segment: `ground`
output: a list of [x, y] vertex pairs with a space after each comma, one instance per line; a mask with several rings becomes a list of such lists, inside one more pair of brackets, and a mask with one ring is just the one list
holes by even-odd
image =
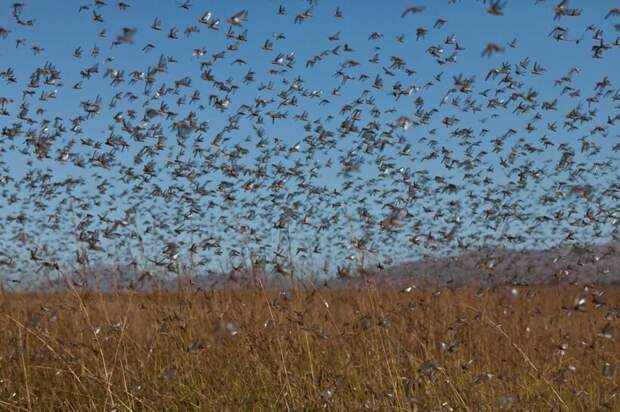
[[620, 318], [620, 288], [611, 286], [602, 289], [567, 286], [509, 287], [486, 289], [389, 290], [371, 286], [361, 289], [268, 291], [264, 290], [187, 291], [176, 293], [86, 293], [26, 294], [6, 293], [0, 296], [0, 403], [2, 409], [47, 411], [126, 410], [410, 410], [429, 411], [618, 410], [620, 346], [614, 333]]

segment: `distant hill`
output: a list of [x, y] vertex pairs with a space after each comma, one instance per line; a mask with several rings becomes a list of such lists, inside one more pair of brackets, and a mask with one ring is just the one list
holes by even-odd
[[[620, 242], [587, 248], [577, 247], [562, 247], [545, 250], [529, 250], [485, 249], [457, 256], [440, 258], [428, 258], [417, 261], [401, 263], [380, 271], [370, 271], [367, 276], [380, 284], [396, 287], [407, 287], [413, 285], [424, 287], [459, 286], [481, 287], [512, 284], [533, 285], [561, 283], [566, 284], [570, 283], [607, 284], [620, 283]], [[339, 279], [330, 282], [334, 285], [351, 284], [360, 280], [354, 279]]]
[[[100, 267], [91, 269], [87, 275], [72, 274], [71, 280], [78, 289], [86, 288], [96, 290], [135, 290], [139, 291], [172, 290], [181, 287], [216, 289], [245, 288], [259, 286], [275, 289], [289, 289], [295, 282], [296, 286], [359, 287], [369, 280], [380, 286], [402, 288], [413, 286], [420, 287], [485, 287], [508, 285], [581, 284], [620, 284], [620, 242], [593, 247], [561, 247], [544, 250], [484, 249], [456, 256], [422, 259], [417, 261], [400, 263], [382, 270], [371, 269], [348, 271], [346, 276], [312, 281], [307, 279], [293, 281], [288, 277], [260, 270], [252, 273], [248, 270], [239, 270], [228, 273], [199, 274], [192, 277], [176, 278], [139, 271], [129, 266]], [[34, 284], [34, 290], [59, 291], [69, 288], [66, 279], [54, 279]]]

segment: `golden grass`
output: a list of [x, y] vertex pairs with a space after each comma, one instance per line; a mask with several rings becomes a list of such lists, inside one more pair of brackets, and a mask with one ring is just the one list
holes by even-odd
[[[102, 411], [148, 410], [163, 411], [205, 410], [453, 410], [473, 411], [528, 410], [620, 410], [620, 401], [616, 401], [620, 375], [614, 369], [620, 362], [620, 346], [611, 329], [619, 322], [620, 288], [609, 288], [594, 300], [594, 292], [572, 287], [520, 288], [515, 296], [509, 288], [481, 292], [469, 289], [404, 292], [371, 288], [363, 290], [319, 290], [312, 292], [233, 291], [136, 294], [0, 294], [0, 407], [7, 410]], [[588, 303], [576, 309], [575, 298], [584, 297]]]

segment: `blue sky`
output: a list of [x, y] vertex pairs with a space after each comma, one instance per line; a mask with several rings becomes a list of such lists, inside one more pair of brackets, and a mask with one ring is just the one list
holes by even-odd
[[[179, 7], [175, 1], [131, 1], [128, 10], [119, 10], [112, 1], [100, 9], [87, 2], [27, 1], [22, 13], [24, 19], [35, 19], [34, 27], [21, 27], [14, 22], [8, 3], [0, 9], [0, 26], [12, 31], [0, 44], [0, 72], [13, 67], [18, 83], [3, 85], [0, 95], [12, 98], [11, 115], [0, 118], [0, 128], [18, 121], [15, 117], [31, 72], [49, 61], [62, 73], [62, 85], [43, 86], [28, 98], [32, 113], [40, 106], [47, 110], [39, 118], [63, 118], [65, 126], [81, 112], [80, 102], [101, 97], [104, 107], [102, 114], [82, 123], [82, 135], [65, 134], [54, 144], [52, 157], [71, 139], [91, 138], [102, 143], [109, 137], [113, 114], [131, 109], [137, 110], [140, 121], [143, 102], [142, 85], [127, 85], [131, 72], [155, 66], [161, 55], [174, 56], [178, 63], [168, 64], [168, 72], [158, 76], [154, 91], [164, 83], [168, 86], [188, 75], [192, 80], [191, 87], [182, 90], [180, 95], [147, 102], [156, 108], [163, 100], [181, 117], [192, 111], [210, 126], [205, 138], [210, 142], [240, 104], [254, 104], [256, 96], [274, 97], [299, 75], [305, 88], [322, 96], [303, 99], [298, 107], [289, 108], [289, 119], [273, 123], [266, 117], [264, 126], [270, 145], [278, 138], [287, 146], [302, 145], [307, 132], [291, 117], [306, 110], [310, 121], [318, 119], [335, 130], [347, 114], [339, 114], [340, 108], [370, 89], [376, 105], [383, 110], [396, 109], [382, 115], [382, 121], [395, 121], [401, 116], [413, 116], [416, 98], [423, 97], [425, 110], [438, 106], [439, 112], [429, 124], [403, 131], [401, 144], [388, 148], [384, 154], [395, 157], [395, 166], [423, 171], [457, 182], [462, 180], [462, 170], [448, 170], [437, 160], [423, 161], [429, 138], [462, 159], [464, 149], [440, 122], [445, 116], [459, 116], [458, 128], [489, 129], [481, 144], [489, 152], [484, 161], [495, 170], [487, 173], [500, 185], [515, 180], [497, 167], [504, 153], [492, 154], [490, 141], [512, 128], [519, 132], [507, 140], [507, 147], [518, 140], [536, 145], [545, 133], [557, 145], [564, 143], [577, 148], [576, 162], [610, 161], [617, 172], [584, 183], [605, 184], [617, 177], [618, 155], [610, 149], [619, 142], [617, 126], [609, 125], [606, 138], [593, 137], [603, 150], [593, 158], [579, 152], [578, 138], [589, 133], [594, 124], [584, 125], [584, 130], [568, 131], [561, 129], [565, 114], [580, 102], [586, 107], [585, 98], [593, 94], [595, 84], [606, 76], [617, 89], [620, 46], [609, 49], [602, 60], [591, 58], [594, 32], [601, 28], [607, 43], [613, 43], [618, 35], [613, 26], [619, 18], [604, 18], [614, 1], [572, 1], [569, 6], [584, 9], [581, 16], [554, 20], [553, 1], [507, 1], [503, 16], [490, 16], [481, 1], [416, 1], [319, 1], [312, 7], [305, 1], [193, 1], [189, 11]], [[438, 105], [453, 85], [452, 76], [476, 77], [476, 94], [487, 88], [495, 91], [497, 79], [484, 80], [488, 71], [507, 61], [513, 67], [527, 58], [530, 71], [535, 62], [546, 70], [540, 75], [522, 75], [523, 89], [538, 91], [537, 102], [558, 100], [558, 111], [546, 112], [532, 133], [523, 132], [534, 112], [518, 115], [511, 110], [491, 111], [483, 106], [480, 113], [464, 113], [449, 104]], [[248, 11], [248, 22], [232, 29], [237, 35], [247, 28], [247, 42], [239, 42], [239, 51], [227, 50], [224, 59], [213, 64], [212, 72], [220, 81], [229, 78], [240, 87], [231, 97], [231, 110], [221, 112], [208, 105], [209, 94], [223, 95], [201, 79], [201, 63], [236, 42], [225, 37], [230, 26], [225, 18], [243, 10]], [[122, 193], [127, 187], [118, 180], [120, 170], [80, 169], [68, 163], [47, 160], [35, 161], [34, 168], [49, 168], [54, 180], [61, 181], [67, 177], [84, 177], [83, 199], [97, 192], [98, 173], [112, 183], [108, 193]], [[314, 184], [332, 189], [341, 189], [344, 178], [338, 165], [339, 157], [350, 151], [359, 152], [359, 139], [349, 137], [339, 140], [338, 149], [315, 155], [310, 162], [320, 170]], [[362, 236], [363, 229], [356, 227], [348, 234], [296, 233], [295, 247], [319, 240], [340, 257], [348, 255], [346, 237]], [[247, 146], [249, 154], [241, 161], [251, 165], [258, 154], [255, 132], [249, 119], [241, 119], [233, 138], [223, 143], [223, 147]], [[5, 141], [3, 159], [9, 174], [18, 180], [32, 168], [25, 162], [34, 157], [17, 152], [25, 146], [18, 140], [14, 149]], [[207, 211], [196, 237], [222, 236], [222, 211]], [[366, 162], [356, 176], [362, 182], [379, 178], [381, 187], [389, 187], [393, 180], [381, 180], [374, 162], [379, 154], [356, 154]], [[444, 48], [443, 58], [451, 56], [453, 47], [443, 42], [452, 34], [464, 49], [457, 54], [455, 63], [440, 65], [426, 52], [431, 45]], [[105, 212], [118, 219], [133, 202], [144, 202], [124, 196], [110, 201], [116, 209], [107, 204], [91, 206], [93, 215]], [[279, 53], [295, 55], [295, 67], [284, 75], [269, 75], [273, 60]], [[350, 81], [343, 85], [334, 75], [340, 64], [352, 59], [361, 64], [345, 71], [356, 77], [367, 73], [369, 81]], [[408, 246], [388, 247], [381, 234], [376, 240], [379, 249], [387, 248], [385, 254], [411, 259], [421, 254]], [[394, 77], [386, 75], [381, 67], [390, 67], [390, 56], [400, 56], [415, 73], [411, 77], [399, 72]], [[582, 94], [571, 98], [553, 83], [574, 67], [580, 69], [570, 84]], [[533, 168], [556, 164], [561, 154], [557, 149], [530, 156]], [[306, 61], [325, 50], [346, 44], [355, 50], [326, 58], [307, 69]], [[420, 90], [397, 101], [387, 93], [396, 80]], [[34, 220], [29, 230], [39, 233], [41, 239], [70, 238], [70, 223], [60, 233], [38, 227]], [[199, 89], [205, 110], [197, 110], [198, 105], [177, 107], [174, 100], [190, 94]], [[169, 158], [154, 159], [162, 172], [153, 180], [165, 188], [180, 183], [162, 168]], [[549, 189], [554, 180], [544, 180], [515, 195], [526, 200]], [[1, 205], [7, 216], [17, 213], [21, 206], [27, 213], [37, 213], [26, 196], [14, 205]], [[132, 44], [110, 46], [124, 27], [138, 29]], [[209, 30], [196, 20], [208, 11], [221, 20], [220, 31]], [[597, 120], [616, 115], [617, 106], [608, 99], [597, 106]], [[542, 233], [526, 245], [551, 246], [559, 240], [541, 226]], [[115, 87], [103, 75], [107, 68], [125, 71], [126, 82]], [[83, 81], [80, 91], [71, 88], [80, 79], [80, 70], [99, 64], [99, 74]], [[579, 42], [556, 42], [549, 34], [557, 25], [568, 29], [568, 39], [584, 39]], [[116, 155], [120, 163], [129, 165], [142, 145], [136, 144]], [[163, 208], [162, 217], [168, 212], [173, 223], [177, 211], [159, 199], [150, 199], [152, 211]], [[486, 44], [492, 42], [503, 46], [506, 52], [486, 58], [480, 56]], [[113, 108], [107, 106], [115, 94], [130, 91], [140, 97], [134, 103], [121, 98]], [[290, 167], [297, 160], [305, 162], [304, 155], [294, 153], [274, 160]], [[12, 243], [9, 230], [4, 239], [9, 254], [20, 255], [25, 250]], [[413, 4], [427, 7], [422, 13], [400, 17], [402, 10]], [[48, 92], [57, 89], [57, 97], [44, 103], [36, 101], [42, 90]], [[294, 17], [310, 7], [313, 15], [301, 24], [294, 24]], [[394, 155], [407, 142], [413, 149], [413, 158]], [[244, 87], [242, 79], [249, 68], [255, 72], [256, 82]], [[376, 75], [382, 76], [386, 88], [381, 92], [370, 87]], [[249, 224], [269, 228], [273, 217], [266, 216]], [[271, 81], [275, 86], [272, 94], [257, 90], [259, 84]], [[153, 239], [151, 259], [156, 261], [162, 239]], [[166, 153], [174, 157], [180, 150], [171, 137]], [[215, 172], [208, 178], [210, 187], [216, 187], [223, 178]], [[544, 125], [557, 121], [558, 133], [546, 133]], [[429, 29], [425, 39], [416, 40], [416, 28]], [[181, 235], [161, 235], [191, 244], [185, 233]], [[161, 19], [162, 31], [154, 31], [150, 27], [156, 17]], [[75, 150], [87, 157], [93, 152], [77, 143]], [[267, 38], [274, 42], [272, 52], [260, 49]], [[197, 26], [202, 32], [183, 35], [187, 26]], [[168, 31], [176, 26], [179, 40], [168, 39]], [[275, 15], [281, 3], [289, 11], [285, 17]], [[93, 9], [103, 16], [104, 23], [93, 22]], [[381, 56], [379, 65], [367, 62], [376, 52]], [[192, 56], [195, 49], [206, 48], [205, 57]], [[441, 28], [432, 28], [438, 18], [448, 20]], [[373, 31], [383, 34], [380, 40], [368, 40]], [[25, 45], [15, 48], [16, 38], [26, 38]], [[341, 96], [331, 96], [332, 89], [341, 86]], [[371, 209], [381, 216], [382, 205], [377, 203]], [[333, 17], [337, 6], [343, 11], [343, 18]], [[34, 56], [32, 46], [43, 47], [44, 51]], [[84, 51], [79, 59], [72, 55], [78, 47]], [[90, 56], [95, 45], [101, 50], [99, 56]], [[231, 240], [229, 248], [236, 249], [240, 239]], [[267, 230], [274, 241], [281, 233]], [[89, 4], [91, 9], [77, 12], [82, 4]], [[191, 148], [181, 155], [185, 159], [191, 158]], [[428, 200], [430, 206], [441, 204], [442, 200]], [[149, 43], [155, 48], [147, 52], [141, 49]], [[336, 164], [329, 169], [325, 164], [330, 158]], [[352, 196], [373, 195], [357, 190]], [[327, 106], [318, 104], [324, 98], [331, 100]], [[327, 40], [339, 32], [339, 41]], [[405, 35], [403, 44], [396, 41], [399, 35]], [[231, 64], [239, 57], [246, 64]], [[479, 221], [469, 229], [479, 231]], [[122, 133], [117, 123], [112, 132]], [[49, 204], [62, 201], [62, 194]], [[597, 27], [592, 31], [585, 30], [590, 24]], [[254, 195], [239, 193], [240, 199]], [[362, 122], [371, 120], [365, 112]], [[286, 38], [273, 39], [281, 32]], [[516, 38], [515, 48], [507, 46]], [[104, 28], [108, 37], [99, 37]], [[478, 95], [478, 104], [487, 103]], [[441, 82], [433, 78], [441, 72]], [[391, 241], [401, 243], [402, 237]]]

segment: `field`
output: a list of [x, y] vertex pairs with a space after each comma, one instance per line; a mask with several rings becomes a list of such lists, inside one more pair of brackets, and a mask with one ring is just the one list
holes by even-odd
[[592, 289], [566, 286], [484, 290], [457, 289], [396, 291], [372, 288], [279, 292], [262, 290], [195, 291], [141, 294], [117, 293], [1, 294], [0, 305], [0, 408], [8, 410], [64, 411], [193, 410], [359, 410], [480, 411], [620, 410], [619, 383], [620, 346], [614, 333], [620, 316], [620, 288]]

